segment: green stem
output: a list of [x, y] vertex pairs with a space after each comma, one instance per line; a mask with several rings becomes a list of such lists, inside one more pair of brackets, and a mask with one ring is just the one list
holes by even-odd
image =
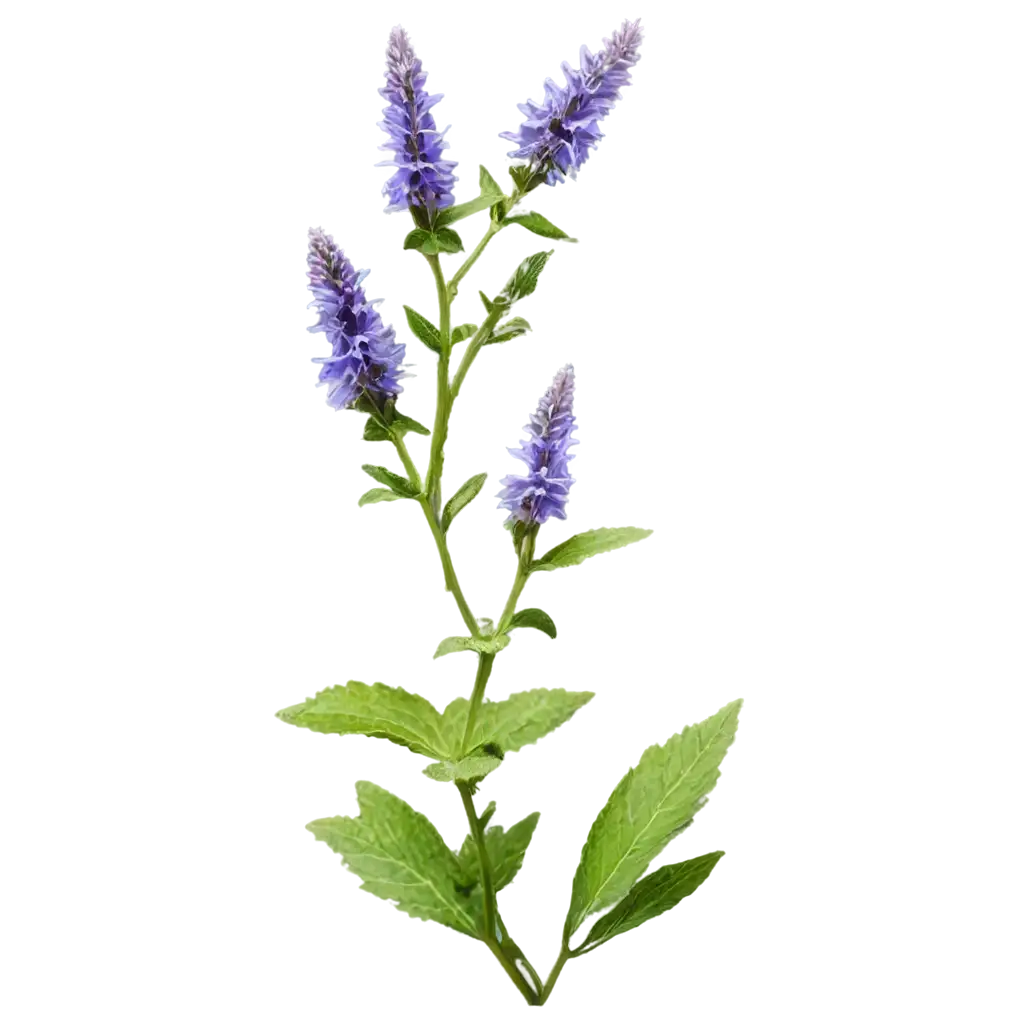
[[524, 537], [519, 558], [515, 579], [496, 631], [499, 634], [506, 630], [515, 613], [517, 602], [529, 577], [535, 548], [536, 536], [536, 529], [531, 529]]
[[450, 394], [452, 403], [458, 395], [467, 373], [482, 346], [490, 336], [495, 325], [505, 309], [495, 308], [487, 317], [470, 341], [456, 372], [451, 384]]
[[[490, 241], [505, 225], [504, 221], [496, 222], [492, 220], [486, 232], [481, 240], [459, 268], [449, 283], [449, 293], [452, 300], [456, 296], [459, 282], [463, 279], [478, 259]], [[512, 210], [522, 197], [517, 187], [508, 199], [505, 211], [506, 216]]]
[[410, 482], [418, 492], [421, 488], [421, 482], [419, 474], [415, 465], [412, 460], [404, 441], [400, 434], [390, 431], [390, 435], [409, 478]]
[[461, 755], [465, 757], [468, 752], [470, 740], [475, 726], [478, 713], [496, 655], [492, 654], [479, 654], [478, 669], [471, 698], [461, 750]]
[[469, 607], [458, 580], [444, 534], [441, 529], [437, 516], [426, 494], [422, 494], [419, 499], [439, 553], [443, 569], [446, 588], [452, 593], [464, 621], [471, 635], [476, 638], [479, 634], [479, 627]]
[[429, 465], [426, 480], [425, 493], [436, 516], [440, 515], [441, 487], [441, 478], [443, 471], [444, 451], [451, 405], [449, 386], [450, 342], [450, 298], [438, 257], [434, 255], [426, 257], [434, 276], [438, 296], [440, 323], [440, 351], [438, 359], [437, 380], [437, 399]]
[[[509, 957], [501, 942], [509, 937], [503, 934], [500, 940], [495, 927], [497, 914], [492, 869], [486, 847], [484, 831], [475, 810], [469, 782], [458, 782], [458, 787], [476, 847], [484, 898], [484, 932], [483, 939], [510, 978], [530, 1005], [536, 1005], [540, 993], [532, 988]], [[537, 973], [530, 968], [531, 975], [535, 977]]]
[[543, 1005], [549, 996], [564, 966], [571, 954], [567, 945], [563, 945], [558, 958], [550, 973], [546, 983], [544, 985], [536, 1005]]

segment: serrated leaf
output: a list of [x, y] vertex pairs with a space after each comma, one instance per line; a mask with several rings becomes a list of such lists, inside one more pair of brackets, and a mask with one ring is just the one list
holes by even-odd
[[573, 954], [578, 955], [589, 952], [610, 939], [624, 933], [673, 908], [684, 898], [692, 894], [709, 876], [724, 852], [718, 851], [680, 863], [664, 866], [638, 882], [612, 910], [596, 922], [583, 943]]
[[522, 261], [512, 276], [507, 292], [508, 297], [513, 301], [524, 298], [536, 290], [541, 281], [541, 276], [551, 257], [551, 253], [536, 253]]
[[418, 493], [409, 480], [382, 467], [364, 464], [361, 468], [372, 478], [404, 497], [414, 498], [418, 497]]
[[472, 337], [478, 331], [478, 325], [474, 324], [463, 324], [453, 329], [451, 337], [451, 341], [452, 345], [459, 343]]
[[439, 330], [426, 318], [407, 305], [404, 308], [409, 327], [413, 334], [430, 349], [436, 353], [441, 353], [441, 338]]
[[404, 435], [406, 433], [413, 433], [425, 436], [429, 436], [431, 432], [429, 428], [410, 417], [405, 415], [400, 412], [395, 412], [392, 424], [392, 429], [400, 432]]
[[501, 189], [493, 178], [484, 167], [480, 166], [479, 180], [481, 192], [479, 197], [462, 204], [455, 205], [439, 212], [436, 219], [436, 224], [441, 227], [450, 224], [487, 209], [505, 198]]
[[548, 551], [545, 555], [531, 564], [531, 571], [547, 571], [580, 564], [588, 558], [629, 545], [650, 536], [653, 531], [639, 528], [625, 527], [627, 528], [600, 528], [576, 535]]
[[442, 758], [448, 754], [441, 727], [441, 715], [428, 700], [418, 695], [380, 683], [370, 685], [357, 681], [349, 681], [346, 685], [332, 687], [321, 691], [304, 702], [278, 711], [277, 717], [287, 723], [322, 733], [344, 735], [362, 735], [386, 739], [427, 757]]
[[[406, 237], [403, 244], [403, 249], [408, 250], [414, 250], [425, 252], [429, 255], [436, 253], [436, 246], [434, 246], [431, 231], [421, 228], [416, 228], [410, 232]], [[426, 247], [430, 248], [431, 252], [426, 252]]]
[[403, 499], [403, 496], [396, 493], [386, 488], [375, 488], [368, 491], [361, 496], [358, 502], [358, 507], [381, 502], [389, 502]]
[[361, 888], [383, 899], [394, 901], [397, 908], [413, 917], [435, 921], [471, 936], [477, 936], [473, 903], [459, 890], [465, 888], [465, 878], [458, 860], [426, 817], [420, 814], [399, 798], [372, 783], [362, 781], [355, 784], [361, 813], [357, 818], [339, 817], [320, 819], [306, 826], [316, 838], [341, 855], [347, 867], [363, 880]]
[[465, 482], [446, 504], [442, 514], [441, 528], [443, 533], [447, 533], [454, 519], [479, 493], [487, 478], [487, 473], [482, 473], [474, 476]]
[[535, 212], [525, 212], [518, 215], [506, 217], [504, 223], [509, 224], [518, 224], [530, 231], [544, 237], [559, 240], [564, 240], [575, 243], [577, 239], [571, 237], [540, 214]]
[[507, 629], [511, 630], [517, 628], [532, 628], [540, 630], [553, 639], [557, 637], [557, 629], [552, 619], [546, 612], [536, 608], [529, 608], [518, 611], [512, 618]]
[[499, 758], [483, 757], [462, 758], [458, 761], [432, 761], [426, 767], [427, 775], [441, 782], [472, 782], [480, 778], [485, 778], [489, 775], [500, 771], [504, 766]]
[[[571, 903], [565, 926], [565, 938], [573, 934], [588, 915], [611, 905], [623, 898], [666, 844], [687, 825], [702, 806], [719, 777], [719, 766], [736, 734], [741, 700], [727, 705], [710, 718], [671, 737], [663, 746], [653, 745], [645, 751], [635, 769], [631, 769], [621, 781], [591, 827], [574, 880]], [[442, 718], [442, 730], [447, 734], [447, 708]]]
[[[531, 840], [540, 816], [539, 812], [534, 812], [510, 828], [507, 833], [500, 825], [487, 829], [485, 833], [485, 844], [491, 868], [495, 891], [499, 891], [512, 882], [522, 865], [526, 850]], [[480, 872], [478, 851], [472, 835], [467, 835], [457, 855], [466, 877], [474, 883], [480, 883]]]
[[364, 429], [363, 440], [375, 442], [392, 440], [394, 436], [401, 437], [410, 432], [429, 436], [429, 429], [411, 418], [397, 412], [393, 412], [390, 427], [385, 427], [378, 419], [368, 418]]
[[[504, 753], [513, 752], [535, 742], [567, 721], [595, 695], [590, 692], [569, 692], [563, 689], [536, 689], [515, 694], [504, 700], [495, 702], [485, 700], [480, 707], [473, 732], [466, 749], [476, 749], [491, 743], [496, 744]], [[465, 732], [469, 703], [465, 698], [457, 698], [446, 707], [442, 715], [442, 733], [449, 750], [459, 749]]]

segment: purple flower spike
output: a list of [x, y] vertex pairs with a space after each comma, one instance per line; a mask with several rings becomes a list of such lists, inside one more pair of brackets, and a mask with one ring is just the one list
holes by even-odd
[[512, 158], [527, 160], [530, 172], [526, 191], [543, 181], [552, 186], [565, 180], [566, 175], [575, 179], [577, 170], [588, 158], [590, 151], [603, 136], [597, 123], [607, 115], [620, 97], [620, 89], [630, 82], [630, 69], [638, 62], [642, 31], [638, 22], [626, 21], [604, 44], [605, 48], [595, 56], [583, 45], [580, 52], [580, 69], [572, 69], [566, 61], [561, 65], [567, 84], [562, 88], [549, 78], [545, 83], [545, 100], [541, 103], [530, 101], [518, 107], [527, 118], [517, 132], [501, 133], [501, 137], [517, 144], [518, 148], [508, 154]]
[[308, 276], [314, 298], [310, 306], [318, 311], [319, 322], [307, 329], [312, 332], [324, 332], [331, 345], [332, 355], [312, 360], [322, 365], [318, 381], [328, 387], [327, 403], [335, 409], [349, 408], [365, 394], [377, 407], [403, 390], [397, 381], [406, 375], [401, 366], [406, 346], [395, 343], [395, 332], [392, 326], [385, 327], [379, 314], [374, 307], [380, 300], [367, 301], [361, 283], [370, 271], [356, 271], [332, 238], [319, 228], [309, 230]]
[[383, 110], [384, 120], [378, 124], [389, 135], [389, 141], [379, 148], [393, 152], [393, 158], [377, 165], [398, 168], [382, 189], [389, 202], [385, 212], [404, 210], [411, 206], [424, 209], [431, 223], [435, 211], [451, 206], [454, 201], [452, 191], [456, 178], [452, 172], [458, 164], [441, 158], [443, 151], [449, 147], [443, 138], [449, 128], [439, 132], [430, 109], [443, 98], [442, 94], [428, 95], [424, 87], [427, 77], [404, 29], [399, 26], [392, 29], [386, 54], [386, 85], [378, 91], [390, 104]]
[[508, 525], [518, 521], [528, 524], [543, 524], [550, 516], [566, 519], [565, 505], [574, 479], [568, 472], [568, 462], [576, 456], [566, 453], [578, 442], [572, 435], [577, 425], [572, 411], [575, 383], [573, 366], [569, 363], [557, 373], [526, 427], [529, 437], [520, 443], [520, 449], [508, 448], [511, 454], [525, 463], [528, 469], [527, 476], [507, 476], [500, 482], [505, 486], [498, 496], [502, 499], [497, 507], [509, 510]]

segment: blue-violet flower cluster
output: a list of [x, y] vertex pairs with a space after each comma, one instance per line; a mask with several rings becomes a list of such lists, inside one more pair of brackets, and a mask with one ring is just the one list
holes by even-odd
[[604, 40], [605, 47], [595, 57], [585, 45], [580, 49], [580, 69], [572, 69], [566, 61], [561, 65], [567, 84], [560, 87], [550, 78], [545, 81], [545, 100], [540, 103], [532, 101], [517, 106], [527, 118], [517, 132], [501, 133], [501, 137], [517, 144], [518, 148], [507, 154], [512, 158], [528, 160], [531, 183], [538, 184], [542, 180], [551, 186], [574, 175], [603, 135], [597, 123], [606, 116], [620, 97], [620, 89], [630, 82], [630, 69], [638, 62], [642, 31], [638, 22], [626, 22], [608, 39]]
[[443, 136], [449, 130], [438, 131], [430, 109], [443, 98], [443, 94], [428, 95], [424, 87], [427, 77], [404, 29], [399, 26], [392, 29], [386, 54], [386, 85], [378, 91], [390, 104], [383, 110], [384, 120], [378, 124], [391, 137], [380, 149], [393, 151], [394, 158], [377, 166], [395, 166], [397, 170], [384, 186], [383, 192], [389, 202], [386, 212], [405, 210], [411, 206], [424, 209], [431, 221], [435, 210], [452, 206], [455, 162], [442, 159], [442, 152], [449, 147]]
[[396, 344], [394, 327], [384, 326], [380, 315], [374, 307], [379, 300], [367, 301], [361, 285], [369, 271], [356, 271], [332, 238], [319, 228], [309, 230], [308, 276], [314, 299], [309, 305], [317, 310], [319, 319], [308, 331], [323, 332], [331, 344], [332, 354], [313, 361], [322, 364], [319, 380], [328, 387], [327, 403], [336, 409], [350, 408], [364, 393], [378, 406], [403, 390], [397, 381], [406, 375], [401, 366], [405, 351], [404, 344]]
[[517, 448], [508, 448], [511, 454], [526, 464], [528, 471], [526, 476], [507, 476], [500, 482], [505, 486], [498, 496], [502, 499], [497, 507], [509, 510], [508, 525], [518, 521], [528, 524], [542, 524], [551, 516], [566, 519], [565, 506], [574, 479], [569, 473], [568, 462], [575, 457], [567, 451], [578, 442], [572, 435], [576, 427], [573, 406], [575, 383], [573, 366], [569, 363], [557, 373], [525, 428], [529, 435]]

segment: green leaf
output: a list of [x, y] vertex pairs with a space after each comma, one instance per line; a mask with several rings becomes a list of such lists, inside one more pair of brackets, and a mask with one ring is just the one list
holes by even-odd
[[479, 186], [481, 191], [481, 195], [489, 195], [500, 198], [504, 198], [503, 191], [497, 182], [484, 166], [480, 164], [479, 171]]
[[496, 809], [496, 805], [494, 801], [490, 801], [484, 811], [479, 817], [480, 827], [485, 828], [494, 814]]
[[577, 239], [571, 237], [540, 214], [535, 212], [525, 212], [518, 215], [506, 217], [505, 224], [519, 224], [532, 232], [545, 237], [558, 240], [564, 240], [575, 243]]
[[521, 316], [510, 316], [505, 322], [501, 324], [487, 336], [486, 345], [503, 345], [529, 333], [529, 326]]
[[403, 306], [409, 327], [413, 334], [430, 349], [436, 353], [441, 353], [441, 336], [437, 328], [426, 318], [408, 306]]
[[424, 436], [430, 436], [430, 429], [412, 418], [405, 415], [400, 412], [395, 412], [391, 430], [399, 432], [404, 435], [406, 433], [415, 433]]
[[277, 717], [287, 723], [322, 733], [344, 735], [356, 734], [387, 739], [426, 757], [443, 758], [448, 754], [442, 731], [440, 713], [423, 697], [379, 683], [371, 685], [351, 680], [345, 686], [335, 686], [321, 691], [314, 697], [278, 712]]
[[[425, 253], [431, 255], [436, 253], [436, 247], [433, 242], [433, 236], [429, 230], [421, 228], [416, 228], [409, 233], [404, 240], [403, 247], [406, 250], [417, 250]], [[430, 251], [426, 251], [429, 247]]]
[[[563, 689], [535, 689], [511, 695], [508, 699], [495, 702], [485, 700], [480, 707], [472, 736], [469, 738], [468, 749], [476, 749], [488, 744], [495, 744], [504, 753], [513, 752], [536, 741], [566, 722], [595, 695], [590, 692], [568, 692]], [[446, 707], [442, 716], [442, 732], [449, 750], [458, 749], [465, 733], [469, 704], [465, 698], [457, 698]]]
[[527, 627], [537, 629], [545, 633], [553, 639], [557, 636], [556, 626], [550, 616], [545, 612], [536, 608], [522, 609], [514, 615], [509, 624], [508, 630]]
[[513, 180], [518, 190], [523, 193], [529, 190], [529, 186], [532, 182], [534, 175], [534, 171], [529, 163], [509, 166], [509, 173]]
[[479, 493], [487, 478], [487, 473], [482, 473], [474, 476], [465, 482], [446, 504], [442, 514], [441, 528], [443, 533], [447, 533], [454, 519]]
[[352, 501], [352, 509], [357, 512], [415, 512], [416, 508], [407, 498], [403, 498], [386, 487], [362, 487]]
[[453, 329], [450, 342], [454, 345], [470, 338], [478, 331], [478, 325], [472, 324], [463, 324]]
[[601, 528], [578, 534], [551, 549], [543, 556], [531, 564], [531, 571], [547, 571], [581, 564], [584, 560], [598, 554], [614, 550], [639, 541], [651, 535], [652, 530], [627, 527], [625, 528]]
[[477, 757], [463, 758], [458, 761], [434, 761], [427, 765], [427, 775], [441, 782], [472, 782], [496, 772], [500, 772], [504, 766], [500, 758], [485, 757]]
[[[741, 700], [727, 705], [710, 718], [671, 737], [663, 746], [653, 745], [644, 752], [636, 768], [630, 770], [620, 782], [592, 826], [574, 879], [571, 903], [564, 930], [566, 939], [575, 932], [589, 914], [607, 907], [622, 899], [668, 842], [691, 822], [719, 778], [719, 767], [736, 733]], [[447, 708], [442, 718], [442, 729], [447, 733]]]
[[490, 315], [494, 308], [495, 304], [481, 291], [478, 292], [479, 296], [483, 304], [488, 315]]
[[380, 898], [394, 902], [397, 908], [413, 917], [435, 921], [471, 936], [477, 937], [473, 905], [461, 891], [465, 888], [465, 877], [458, 860], [429, 821], [396, 796], [369, 782], [355, 784], [361, 813], [358, 818], [336, 817], [317, 820], [306, 826], [316, 838], [341, 855], [347, 867], [363, 880], [362, 888]]
[[[499, 891], [512, 882], [522, 865], [526, 850], [531, 840], [540, 816], [538, 812], [534, 812], [510, 828], [507, 833], [499, 825], [485, 831], [485, 845], [492, 871], [495, 891]], [[480, 883], [479, 855], [473, 836], [468, 834], [457, 855], [466, 877], [474, 883]]]
[[464, 248], [461, 238], [454, 230], [446, 227], [439, 227], [434, 234], [435, 243], [439, 252], [448, 253], [456, 253], [463, 250]]
[[403, 497], [414, 498], [418, 497], [418, 493], [409, 480], [382, 467], [364, 464], [361, 469], [378, 482], [390, 488]]
[[684, 898], [692, 894], [709, 876], [724, 852], [718, 851], [680, 863], [664, 866], [638, 882], [614, 908], [595, 923], [584, 942], [572, 955], [579, 955], [591, 951], [611, 938], [624, 933], [673, 908]]
[[501, 634], [492, 636], [468, 637], [455, 636], [446, 638], [440, 643], [433, 657], [436, 659], [447, 654], [463, 651], [471, 651], [482, 654], [495, 654], [505, 648], [511, 640], [507, 635]]
[[508, 306], [533, 293], [536, 287], [538, 279], [554, 250], [537, 253], [526, 258], [519, 266], [495, 301], [499, 304], [503, 298]]

